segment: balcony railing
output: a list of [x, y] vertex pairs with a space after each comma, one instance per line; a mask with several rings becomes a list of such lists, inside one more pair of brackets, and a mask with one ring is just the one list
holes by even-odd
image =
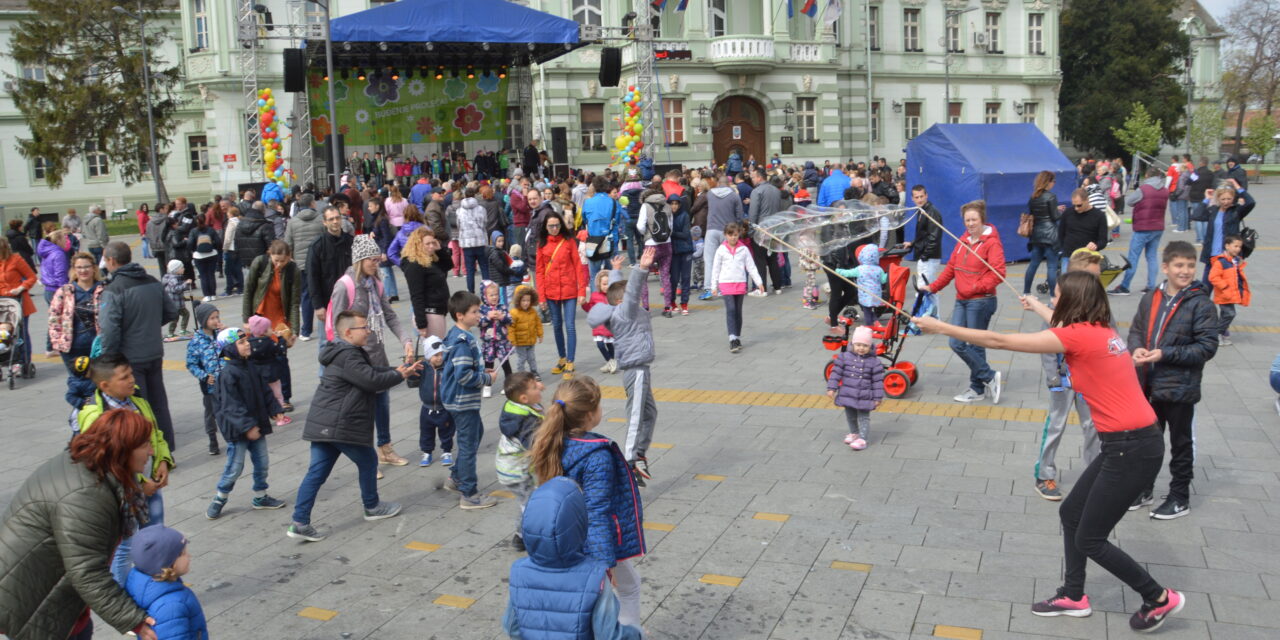
[[775, 48], [772, 38], [761, 36], [725, 36], [711, 40], [709, 47], [709, 57], [716, 69], [730, 73], [761, 73], [769, 71], [776, 67]]
[[820, 62], [822, 55], [822, 45], [819, 43], [791, 43], [790, 60], [800, 62]]

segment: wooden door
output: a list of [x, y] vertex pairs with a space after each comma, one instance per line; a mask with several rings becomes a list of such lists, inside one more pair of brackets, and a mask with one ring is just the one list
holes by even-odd
[[745, 168], [749, 157], [754, 155], [758, 164], [767, 163], [765, 120], [763, 108], [756, 100], [743, 96], [731, 96], [717, 103], [713, 111], [713, 146], [714, 160], [717, 165], [725, 164], [731, 152], [736, 149], [741, 157]]

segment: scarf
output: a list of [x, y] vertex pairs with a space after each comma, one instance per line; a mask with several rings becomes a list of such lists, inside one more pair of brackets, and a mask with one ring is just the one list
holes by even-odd
[[379, 289], [374, 277], [363, 277], [359, 283], [360, 288], [364, 289], [368, 300], [367, 320], [373, 334], [378, 342], [382, 342], [383, 330], [385, 324]]

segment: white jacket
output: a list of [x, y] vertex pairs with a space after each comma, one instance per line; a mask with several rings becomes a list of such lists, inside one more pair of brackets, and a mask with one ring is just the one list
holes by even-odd
[[750, 249], [744, 244], [740, 243], [732, 249], [725, 243], [721, 243], [714, 255], [709, 283], [709, 288], [714, 291], [723, 285], [746, 285], [749, 275], [752, 285], [748, 289], [762, 287], [763, 283], [756, 267]]

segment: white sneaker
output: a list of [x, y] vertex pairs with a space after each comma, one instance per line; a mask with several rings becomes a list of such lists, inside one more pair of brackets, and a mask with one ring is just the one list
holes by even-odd
[[956, 402], [969, 403], [975, 402], [981, 400], [985, 397], [985, 394], [981, 394], [974, 391], [970, 388], [967, 388], [962, 394], [958, 395], [953, 398]]
[[618, 364], [616, 358], [612, 359], [608, 362], [608, 373], [613, 374], [617, 372], [618, 368]]
[[484, 386], [482, 390], [482, 398], [490, 398], [492, 394], [492, 386]]
[[604, 373], [608, 373], [609, 369], [609, 362], [605, 362], [599, 369], [600, 372]]
[[993, 404], [998, 404], [999, 402], [1002, 390], [1002, 373], [996, 371], [993, 380], [988, 385], [987, 392], [990, 396]]
[[757, 290], [753, 290], [746, 295], [754, 297], [767, 297], [768, 294]]
[[312, 340], [312, 336], [300, 336], [299, 339], [300, 340], [304, 342], [308, 342]]

